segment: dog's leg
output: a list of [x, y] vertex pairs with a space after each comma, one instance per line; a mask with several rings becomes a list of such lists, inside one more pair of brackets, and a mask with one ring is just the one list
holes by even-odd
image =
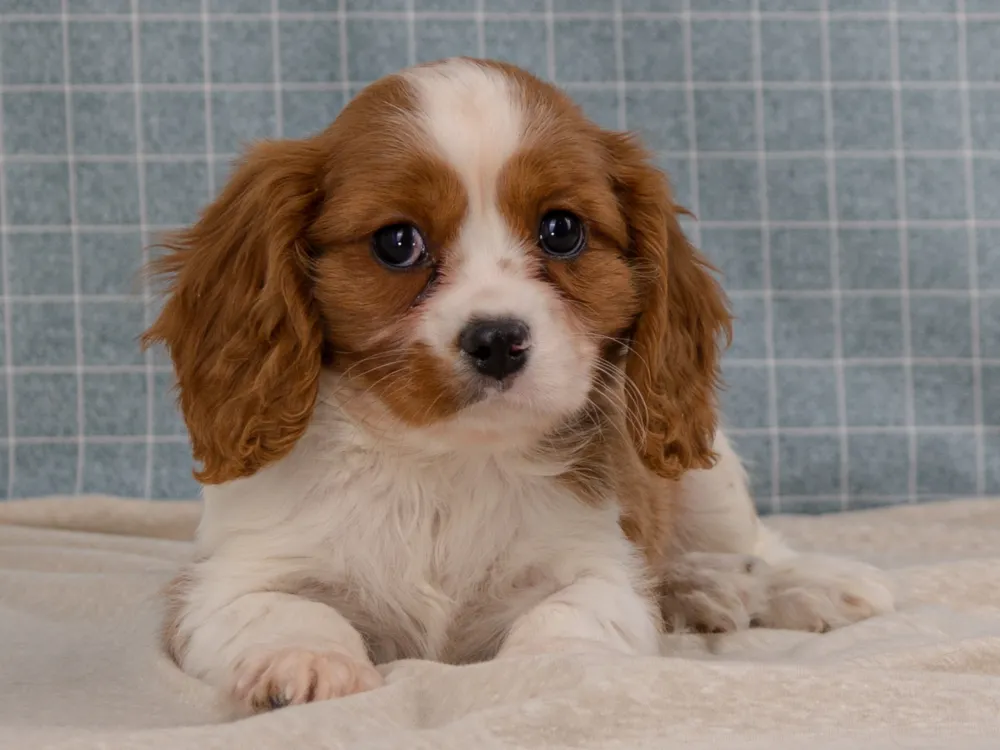
[[637, 576], [624, 569], [616, 569], [613, 563], [598, 563], [591, 561], [598, 570], [589, 574], [584, 573], [572, 583], [550, 595], [514, 621], [499, 652], [500, 656], [572, 651], [608, 651], [637, 655], [656, 655], [659, 651], [660, 622], [653, 602], [637, 582]]
[[886, 576], [874, 567], [843, 558], [797, 553], [757, 517], [743, 465], [721, 431], [715, 440], [720, 459], [712, 470], [689, 472], [678, 484], [677, 535], [679, 550], [659, 572], [661, 604], [668, 626], [691, 627], [712, 631], [730, 631], [753, 625], [796, 630], [825, 631], [894, 610], [893, 594]]
[[883, 572], [870, 565], [841, 557], [798, 553], [788, 547], [775, 531], [762, 524], [759, 528], [756, 553], [767, 564], [765, 576], [767, 587], [766, 606], [756, 614], [756, 620], [763, 627], [822, 632], [893, 611], [895, 604], [891, 583]]
[[287, 593], [268, 589], [262, 571], [228, 562], [220, 569], [210, 560], [186, 570], [173, 584], [164, 632], [165, 647], [184, 671], [226, 690], [248, 712], [339, 697], [377, 687], [383, 681], [369, 659], [363, 639], [356, 629], [335, 609], [323, 603]]

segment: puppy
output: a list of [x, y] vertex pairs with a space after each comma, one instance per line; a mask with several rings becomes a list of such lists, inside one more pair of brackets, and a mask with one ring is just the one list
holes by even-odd
[[718, 427], [719, 348], [731, 330], [725, 299], [706, 261], [684, 237], [666, 179], [632, 136], [598, 128], [559, 90], [510, 65], [462, 58], [411, 68], [367, 86], [325, 132], [305, 140], [258, 143], [195, 225], [172, 238], [154, 270], [167, 277], [166, 302], [144, 343], [164, 342], [176, 368], [179, 396], [205, 493], [196, 560], [171, 585], [164, 635], [166, 649], [183, 670], [224, 690], [248, 711], [349, 695], [381, 684], [375, 665], [408, 657], [460, 663], [546, 652], [600, 649], [627, 655], [655, 655], [665, 626], [727, 631], [756, 625], [821, 631], [892, 610], [893, 598], [878, 571], [847, 561], [798, 556], [758, 522], [739, 459]]

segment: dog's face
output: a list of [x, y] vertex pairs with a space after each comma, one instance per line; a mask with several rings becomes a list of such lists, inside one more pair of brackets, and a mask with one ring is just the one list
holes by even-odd
[[453, 447], [529, 445], [570, 424], [599, 394], [604, 406], [622, 410], [638, 452], [655, 471], [668, 478], [711, 462], [719, 336], [730, 324], [722, 296], [703, 261], [682, 235], [665, 179], [630, 137], [598, 129], [558, 90], [511, 66], [463, 59], [412, 68], [363, 90], [325, 132], [307, 140], [258, 144], [198, 223], [174, 239], [158, 270], [173, 275], [169, 299], [146, 339], [166, 341], [177, 369], [182, 407], [206, 484], [246, 476], [287, 453], [308, 425], [323, 368], [337, 372], [344, 409], [389, 417], [399, 429], [429, 432]]
[[334, 353], [332, 363], [350, 380], [372, 393], [403, 423], [449, 433], [458, 445], [478, 442], [530, 440], [560, 423], [585, 405], [602, 352], [615, 346], [639, 311], [640, 288], [624, 252], [630, 241], [609, 175], [600, 132], [556, 92], [501, 68], [465, 61], [414, 69], [368, 89], [330, 130], [330, 137], [353, 158], [354, 168], [329, 173], [324, 204], [313, 226], [312, 242], [316, 248], [316, 295]]

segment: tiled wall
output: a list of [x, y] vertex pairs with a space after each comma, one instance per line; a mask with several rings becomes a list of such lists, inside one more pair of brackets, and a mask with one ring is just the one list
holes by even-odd
[[134, 340], [151, 313], [134, 275], [155, 232], [189, 221], [225, 180], [229, 161], [245, 141], [266, 136], [298, 137], [323, 127], [363, 83], [415, 61], [460, 54], [506, 57], [566, 86], [599, 123], [641, 131], [671, 173], [680, 197], [701, 219], [689, 231], [722, 268], [739, 320], [735, 345], [727, 357], [725, 407], [732, 435], [752, 463], [761, 508], [818, 511], [1000, 490], [1000, 2], [980, 0], [0, 0], [0, 70], [4, 164], [0, 184], [3, 296], [0, 394], [0, 493], [11, 497], [77, 490], [172, 498], [194, 492], [183, 428], [172, 405], [167, 360], [139, 352]]

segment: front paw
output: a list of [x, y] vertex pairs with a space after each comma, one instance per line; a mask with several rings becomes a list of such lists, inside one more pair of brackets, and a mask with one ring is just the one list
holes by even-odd
[[882, 571], [860, 562], [833, 557], [814, 555], [799, 555], [773, 568], [768, 574], [768, 603], [759, 616], [759, 623], [764, 627], [815, 632], [825, 632], [876, 616], [893, 612], [895, 607], [891, 583]]
[[250, 711], [254, 713], [286, 706], [341, 697], [373, 689], [383, 684], [382, 678], [368, 659], [360, 661], [340, 651], [334, 650], [320, 652], [299, 648], [288, 648], [279, 650], [258, 650], [242, 660], [236, 667], [233, 696]]
[[659, 601], [664, 623], [673, 632], [692, 631], [706, 633], [722, 633], [738, 631], [759, 624], [757, 614], [765, 608], [768, 594], [766, 580], [769, 570], [766, 562], [753, 556], [721, 553], [690, 553], [670, 562], [660, 576]]

